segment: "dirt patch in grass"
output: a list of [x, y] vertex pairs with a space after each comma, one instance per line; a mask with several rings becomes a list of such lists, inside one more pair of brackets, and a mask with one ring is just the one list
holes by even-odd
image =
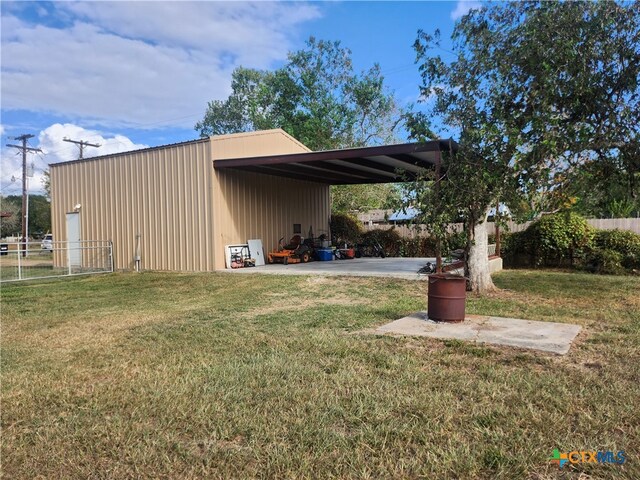
[[280, 312], [302, 311], [314, 307], [326, 305], [341, 305], [346, 306], [365, 305], [369, 303], [366, 299], [353, 298], [343, 294], [333, 295], [327, 298], [303, 298], [295, 295], [281, 296], [270, 294], [269, 295], [278, 299], [275, 303], [267, 306], [262, 306], [253, 308], [243, 314], [244, 318], [252, 317], [258, 315], [271, 315]]
[[[302, 311], [322, 306], [353, 306], [370, 304], [370, 298], [350, 294], [350, 290], [368, 286], [368, 281], [357, 280], [351, 282], [345, 287], [345, 282], [329, 277], [318, 276], [305, 279], [298, 291], [278, 292], [267, 292], [264, 297], [269, 301], [260, 306], [255, 306], [243, 314], [244, 319], [259, 315], [271, 315], [281, 312], [291, 312]], [[388, 300], [385, 295], [380, 301], [384, 302]]]
[[153, 315], [116, 315], [101, 319], [95, 319], [89, 322], [75, 323], [66, 323], [51, 331], [44, 331], [36, 332], [21, 341], [23, 345], [33, 348], [71, 352], [81, 346], [86, 349], [100, 349], [114, 343], [133, 328], [162, 322], [166, 320], [165, 316], [158, 314]]

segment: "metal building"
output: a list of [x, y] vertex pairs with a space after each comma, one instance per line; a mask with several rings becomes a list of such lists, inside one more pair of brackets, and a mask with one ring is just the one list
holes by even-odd
[[404, 178], [401, 173], [416, 175], [422, 168], [431, 167], [439, 161], [441, 150], [451, 150], [456, 144], [444, 141], [319, 152], [313, 152], [281, 129], [217, 136], [181, 143], [55, 164], [51, 165], [52, 231], [58, 241], [109, 240], [113, 242], [114, 268], [133, 270], [138, 253], [142, 270], [209, 271], [225, 268], [225, 245], [243, 243], [250, 239], [262, 239], [266, 251], [276, 247], [279, 238], [292, 236], [294, 225], [299, 225], [304, 235], [311, 226], [316, 235], [327, 232], [330, 213], [330, 184], [394, 182]]

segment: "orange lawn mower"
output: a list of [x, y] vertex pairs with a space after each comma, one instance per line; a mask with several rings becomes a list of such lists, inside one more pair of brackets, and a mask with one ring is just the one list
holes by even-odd
[[269, 264], [276, 263], [281, 263], [285, 265], [297, 263], [306, 263], [310, 261], [312, 252], [309, 246], [303, 244], [302, 237], [299, 235], [294, 235], [287, 245], [283, 245], [284, 236], [279, 240], [278, 249], [269, 253], [267, 257]]

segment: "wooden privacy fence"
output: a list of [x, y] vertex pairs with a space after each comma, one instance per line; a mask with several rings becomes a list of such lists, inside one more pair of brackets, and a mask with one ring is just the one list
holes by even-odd
[[[610, 230], [615, 229], [628, 230], [640, 235], [640, 218], [623, 218], [619, 219], [587, 219], [588, 223], [595, 228], [605, 230]], [[395, 228], [402, 238], [415, 238], [421, 236], [428, 236], [427, 230], [425, 229], [425, 225], [396, 225]], [[526, 229], [532, 222], [518, 223], [511, 221], [507, 222], [508, 227], [507, 231], [514, 232], [518, 232]], [[394, 226], [391, 224], [381, 224], [375, 225], [363, 224], [365, 231], [377, 229], [387, 229]], [[453, 232], [459, 232], [463, 230], [463, 223], [450, 224], [450, 230]], [[494, 222], [486, 222], [487, 230], [489, 234], [495, 233], [495, 226]]]

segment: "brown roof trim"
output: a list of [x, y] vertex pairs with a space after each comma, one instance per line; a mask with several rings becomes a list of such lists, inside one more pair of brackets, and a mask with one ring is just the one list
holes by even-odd
[[409, 143], [368, 147], [360, 147], [356, 148], [289, 154], [228, 159], [216, 159], [213, 164], [217, 168], [227, 168], [251, 166], [263, 166], [277, 164], [299, 163], [330, 160], [357, 159], [364, 157], [405, 155], [413, 153], [449, 150], [450, 145], [455, 152], [458, 148], [457, 143], [449, 140], [436, 140], [422, 143]]
[[222, 159], [213, 160], [214, 168], [218, 170], [238, 170], [335, 185], [345, 184], [390, 183], [406, 181], [417, 178], [423, 170], [432, 168], [439, 160], [441, 151], [458, 150], [458, 145], [452, 140], [436, 140], [422, 143], [410, 143], [314, 152]]

